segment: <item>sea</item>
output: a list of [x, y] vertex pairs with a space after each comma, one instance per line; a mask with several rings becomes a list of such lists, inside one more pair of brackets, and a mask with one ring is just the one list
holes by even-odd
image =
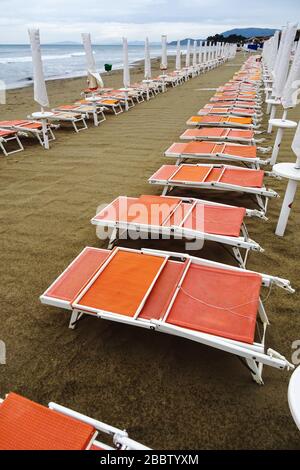
[[[86, 67], [85, 56], [82, 45], [41, 45], [45, 79], [49, 80], [85, 76], [86, 74]], [[29, 45], [0, 45], [0, 78], [6, 89], [12, 89], [31, 85], [33, 74], [32, 67], [31, 51]], [[113, 69], [119, 69], [123, 67], [122, 49], [122, 45], [93, 45], [93, 51], [98, 71], [103, 72], [105, 63], [112, 64]], [[144, 45], [129, 45], [128, 50], [130, 65], [135, 62], [144, 58]], [[150, 52], [152, 58], [159, 57], [161, 53], [161, 47], [158, 45], [151, 45]], [[175, 48], [170, 47], [169, 54], [175, 54]]]

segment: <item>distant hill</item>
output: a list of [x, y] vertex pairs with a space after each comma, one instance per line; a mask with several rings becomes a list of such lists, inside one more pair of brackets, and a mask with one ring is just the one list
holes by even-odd
[[49, 43], [46, 45], [51, 45], [53, 46], [60, 45], [64, 46], [62, 45], [69, 46], [76, 46], [80, 45], [80, 43], [72, 41], [60, 41], [62, 42]]
[[277, 29], [261, 28], [257, 28], [252, 27], [248, 28], [237, 28], [220, 33], [225, 37], [227, 37], [231, 35], [240, 35], [245, 37], [248, 38], [255, 36], [270, 36], [274, 34], [276, 30]]
[[[181, 40], [180, 39], [180, 44], [183, 45], [187, 45], [189, 39], [190, 40], [192, 44], [195, 40], [198, 41], [204, 41], [204, 39], [198, 39], [186, 38]], [[176, 46], [177, 45], [177, 41], [171, 41], [173, 42], [169, 42], [168, 45], [172, 46]]]

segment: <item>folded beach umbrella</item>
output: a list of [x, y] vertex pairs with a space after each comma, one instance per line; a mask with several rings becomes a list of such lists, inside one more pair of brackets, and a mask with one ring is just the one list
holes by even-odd
[[88, 77], [89, 88], [93, 88], [104, 87], [104, 84], [102, 79], [100, 73], [98, 73], [96, 69], [96, 65], [91, 43], [91, 37], [89, 33], [82, 33], [82, 39], [85, 52], [86, 58]]
[[202, 64], [202, 51], [203, 53], [202, 41], [199, 41], [198, 52], [198, 64]]
[[130, 86], [130, 73], [129, 68], [128, 49], [128, 45], [127, 38], [124, 38], [123, 36], [123, 82], [124, 88], [129, 88]]
[[167, 70], [168, 66], [167, 53], [167, 37], [166, 35], [162, 35], [161, 39], [162, 47], [162, 52], [161, 63], [161, 67], [160, 65], [161, 70]]
[[150, 52], [149, 41], [148, 36], [145, 41], [145, 52], [144, 71], [144, 77], [146, 80], [150, 80], [151, 78], [151, 63]]
[[288, 77], [283, 90], [281, 100], [282, 104], [285, 109], [292, 108], [296, 106], [298, 101], [298, 93], [300, 86], [300, 40], [298, 43]]
[[176, 59], [176, 69], [177, 71], [181, 70], [181, 53], [180, 44], [180, 40], [177, 41]]
[[204, 52], [204, 63], [207, 63], [208, 61], [208, 43], [206, 40], [204, 43], [204, 48], [203, 46]]
[[186, 64], [185, 64], [187, 68], [190, 66], [190, 59], [191, 51], [190, 44], [190, 40], [188, 40], [187, 44], [186, 59]]
[[286, 28], [285, 32], [282, 33], [282, 38], [281, 42], [277, 56], [273, 73], [274, 80], [273, 85], [273, 96], [276, 98], [281, 98], [282, 94], [287, 78], [292, 48], [294, 43], [295, 36], [297, 31], [297, 24], [288, 24]]
[[43, 68], [41, 52], [40, 41], [40, 34], [38, 29], [29, 29], [29, 35], [31, 47], [32, 55], [33, 72], [34, 82], [34, 100], [42, 107], [49, 107], [49, 102], [44, 75]]
[[193, 46], [193, 57], [192, 62], [194, 69], [197, 65], [197, 41], [194, 41]]
[[276, 31], [274, 35], [271, 39], [272, 40], [270, 49], [269, 54], [269, 60], [267, 57], [267, 62], [270, 73], [274, 69], [276, 58], [278, 50], [279, 40], [279, 31]]

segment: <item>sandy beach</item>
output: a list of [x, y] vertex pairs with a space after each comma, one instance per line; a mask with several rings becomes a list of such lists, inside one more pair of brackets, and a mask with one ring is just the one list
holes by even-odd
[[[119, 195], [159, 194], [160, 188], [148, 185], [147, 180], [165, 161], [163, 153], [186, 128], [185, 121], [208, 101], [215, 91], [202, 89], [215, 88], [230, 79], [246, 58], [241, 52], [234, 60], [150, 100], [117, 117], [111, 116], [96, 129], [90, 121], [89, 129], [76, 135], [70, 130], [56, 131], [57, 140], [46, 153], [35, 141], [24, 140], [25, 149], [22, 153], [0, 158], [0, 270], [1, 282], [0, 339], [6, 342], [8, 363], [0, 367], [0, 397], [12, 390], [43, 404], [53, 401], [127, 430], [131, 437], [155, 449], [300, 449], [299, 434], [290, 414], [287, 401], [287, 390], [290, 373], [266, 367], [264, 371], [265, 386], [259, 387], [252, 382], [248, 371], [236, 357], [175, 337], [91, 318], [83, 320], [75, 331], [68, 329], [69, 314], [62, 310], [41, 305], [38, 297], [85, 246], [106, 247], [107, 243], [99, 240], [90, 221], [99, 205], [110, 202]], [[265, 253], [251, 253], [247, 268], [289, 279], [297, 292], [292, 295], [275, 288], [265, 305], [271, 323], [266, 343], [291, 360], [293, 341], [300, 340], [300, 275], [297, 263], [300, 253], [300, 191], [298, 191], [284, 239], [274, 235], [282, 199], [270, 200], [267, 222], [254, 219], [248, 221], [249, 235], [265, 249]], [[1, 106], [1, 120], [23, 118], [38, 108], [33, 99], [32, 87], [8, 91], [7, 104]], [[77, 100], [86, 83], [84, 78], [47, 82], [51, 107]], [[253, 208], [248, 197], [222, 193], [184, 192], [174, 192]], [[195, 255], [232, 264], [232, 259], [221, 246], [210, 243]], [[166, 248], [183, 252], [184, 244], [179, 241], [142, 242], [126, 241], [125, 246]], [[293, 133], [287, 130], [281, 147], [279, 161], [294, 161], [295, 157], [290, 148]], [[105, 86], [121, 87], [122, 71], [104, 75]], [[287, 181], [268, 178], [267, 183], [283, 197]], [[141, 63], [132, 70], [132, 82], [143, 79], [143, 67]], [[299, 106], [288, 114], [289, 118], [299, 120], [300, 114]], [[273, 144], [274, 133], [267, 140], [263, 145]], [[152, 67], [158, 72], [159, 61], [155, 60]], [[170, 71], [175, 63], [170, 59]]]

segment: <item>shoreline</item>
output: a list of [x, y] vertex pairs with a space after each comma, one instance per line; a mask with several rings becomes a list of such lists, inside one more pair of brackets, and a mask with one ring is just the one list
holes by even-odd
[[[67, 80], [78, 79], [86, 77], [87, 72], [86, 71], [82, 73], [78, 72], [73, 75], [63, 76], [55, 76], [46, 78], [46, 84], [55, 81], [62, 80], [60, 81]], [[6, 88], [7, 91], [19, 90], [24, 88], [33, 87], [33, 78], [28, 77], [28, 83], [24, 82], [17, 87], [16, 84], [8, 85]], [[111, 72], [107, 72], [104, 70], [99, 72], [103, 78], [114, 72], [123, 71], [123, 64], [116, 64], [112, 64], [113, 67]], [[134, 68], [143, 65], [144, 59], [142, 58], [130, 63], [130, 70], [134, 70]], [[157, 60], [161, 60], [159, 56], [151, 59], [151, 63], [155, 63]], [[172, 56], [168, 56], [168, 58], [170, 61]]]

